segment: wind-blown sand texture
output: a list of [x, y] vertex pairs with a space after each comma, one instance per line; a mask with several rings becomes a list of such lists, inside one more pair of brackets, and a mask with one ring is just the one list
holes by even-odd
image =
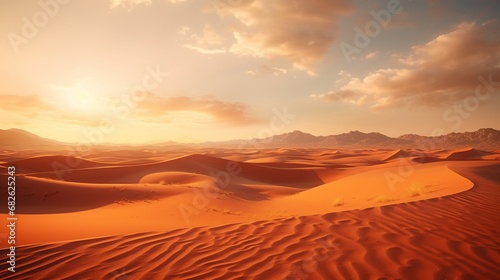
[[[149, 151], [145, 150], [101, 151], [85, 156], [77, 167], [67, 172], [59, 179], [50, 167], [53, 163], [68, 164], [65, 156], [37, 154], [32, 151], [1, 154], [2, 181], [6, 181], [6, 166], [15, 165], [17, 169], [17, 208], [18, 221], [16, 274], [9, 273], [4, 259], [0, 265], [0, 278], [7, 279], [15, 274], [15, 279], [500, 279], [500, 273], [500, 164], [498, 151], [484, 151], [465, 149], [453, 151], [381, 150], [272, 149], [261, 151], [201, 150], [189, 151]], [[6, 256], [7, 243], [1, 238], [1, 255]]]

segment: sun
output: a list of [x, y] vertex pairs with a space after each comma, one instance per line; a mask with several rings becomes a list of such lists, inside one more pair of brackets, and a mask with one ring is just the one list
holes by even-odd
[[72, 92], [69, 96], [68, 105], [72, 108], [81, 111], [85, 111], [90, 112], [95, 111], [99, 106], [98, 107], [97, 97], [91, 92], [93, 91], [86, 90], [82, 90], [78, 89], [73, 91]]
[[56, 91], [58, 104], [68, 110], [80, 113], [95, 113], [100, 111], [104, 108], [105, 102], [100, 87], [94, 81], [87, 79], [83, 79], [73, 84], [61, 85], [53, 87]]

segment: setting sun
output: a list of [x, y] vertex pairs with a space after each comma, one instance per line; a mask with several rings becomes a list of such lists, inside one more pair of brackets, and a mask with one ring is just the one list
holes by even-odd
[[51, 86], [55, 94], [51, 100], [56, 101], [60, 101], [59, 105], [68, 110], [73, 111], [76, 113], [94, 114], [106, 110], [105, 94], [99, 88], [96, 84], [89, 80], [82, 80], [74, 84]]

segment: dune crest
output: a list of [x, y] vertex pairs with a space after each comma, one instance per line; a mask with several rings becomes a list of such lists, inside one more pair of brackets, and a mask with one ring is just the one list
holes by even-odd
[[[97, 152], [82, 160], [82, 165], [66, 171], [62, 179], [58, 179], [53, 170], [44, 169], [44, 164], [66, 160], [60, 156], [37, 156], [32, 151], [2, 154], [4, 163], [18, 162], [20, 167], [17, 176], [17, 214], [22, 224], [18, 230], [19, 279], [88, 278], [117, 279], [128, 276], [134, 279], [195, 278], [313, 279], [378, 278], [428, 279], [465, 278], [498, 279], [500, 231], [495, 222], [500, 211], [498, 190], [500, 162], [493, 160], [499, 153], [468, 149], [455, 151], [373, 150], [272, 149], [255, 152], [198, 149], [174, 151], [141, 151], [114, 155], [107, 150], [101, 155]], [[7, 248], [6, 242], [1, 240], [0, 248]], [[5, 270], [0, 272], [0, 278], [6, 278]], [[0, 175], [0, 180], [7, 180], [5, 173]], [[144, 158], [128, 158], [135, 154]]]
[[[128, 235], [104, 237], [67, 242], [25, 246], [19, 248], [19, 277], [29, 278], [35, 275], [39, 278], [84, 278], [119, 279], [123, 277], [156, 279], [173, 278], [227, 278], [250, 277], [256, 279], [295, 279], [299, 278], [324, 279], [371, 278], [436, 279], [478, 277], [482, 279], [494, 279], [500, 277], [498, 248], [500, 231], [497, 225], [499, 193], [496, 191], [499, 165], [476, 164], [472, 166], [456, 164], [453, 168], [461, 174], [465, 174], [477, 184], [473, 189], [459, 194], [437, 199], [342, 212], [218, 226], [185, 229], [163, 232], [147, 232]], [[5, 264], [1, 264], [0, 277], [6, 277]], [[479, 176], [474, 174], [490, 174], [485, 176]]]
[[477, 159], [481, 159], [486, 155], [490, 153], [473, 148], [465, 148], [467, 149], [462, 149], [453, 151], [447, 156], [446, 157], [447, 160], [466, 160]]
[[408, 157], [412, 155], [412, 154], [403, 150], [399, 149], [396, 150], [387, 154], [386, 156], [381, 159], [384, 161], [388, 161], [394, 159], [405, 157]]

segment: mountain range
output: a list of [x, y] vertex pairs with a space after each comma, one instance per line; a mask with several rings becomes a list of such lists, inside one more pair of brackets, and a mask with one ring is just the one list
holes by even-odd
[[500, 148], [500, 131], [490, 128], [483, 128], [474, 132], [452, 133], [439, 136], [422, 136], [414, 134], [408, 134], [400, 136], [396, 138], [390, 137], [377, 132], [365, 133], [358, 131], [353, 131], [336, 135], [320, 136], [315, 136], [311, 134], [300, 131], [295, 131], [260, 139], [255, 138], [251, 140], [234, 140], [223, 142], [213, 143], [217, 146], [222, 144], [229, 147], [237, 145], [248, 148], [305, 147], [332, 148], [409, 148], [428, 149], [473, 147], [485, 149], [496, 149]]
[[29, 146], [34, 147], [43, 146], [47, 147], [48, 146], [54, 146], [59, 145], [64, 143], [53, 140], [41, 137], [35, 134], [28, 132], [24, 130], [18, 129], [12, 128], [14, 129], [2, 130], [0, 128], [0, 146], [17, 147], [25, 147]]
[[[249, 140], [234, 140], [219, 142], [210, 142], [191, 144], [176, 143], [171, 141], [147, 146], [151, 147], [185, 146], [193, 147], [236, 148], [260, 149], [271, 148], [407, 148], [430, 149], [452, 149], [466, 147], [474, 147], [482, 149], [500, 149], [500, 131], [492, 128], [483, 128], [474, 132], [452, 133], [439, 136], [424, 136], [413, 134], [406, 134], [395, 138], [387, 136], [377, 132], [365, 133], [358, 131], [353, 131], [336, 135], [321, 136], [317, 136], [299, 131], [295, 131], [264, 138], [256, 138]], [[17, 129], [10, 129], [8, 130], [0, 130], [0, 147], [9, 148], [51, 148], [62, 145], [73, 145], [70, 143], [64, 143], [49, 139], [43, 138], [23, 130]], [[107, 146], [107, 144], [102, 144], [102, 146]]]

